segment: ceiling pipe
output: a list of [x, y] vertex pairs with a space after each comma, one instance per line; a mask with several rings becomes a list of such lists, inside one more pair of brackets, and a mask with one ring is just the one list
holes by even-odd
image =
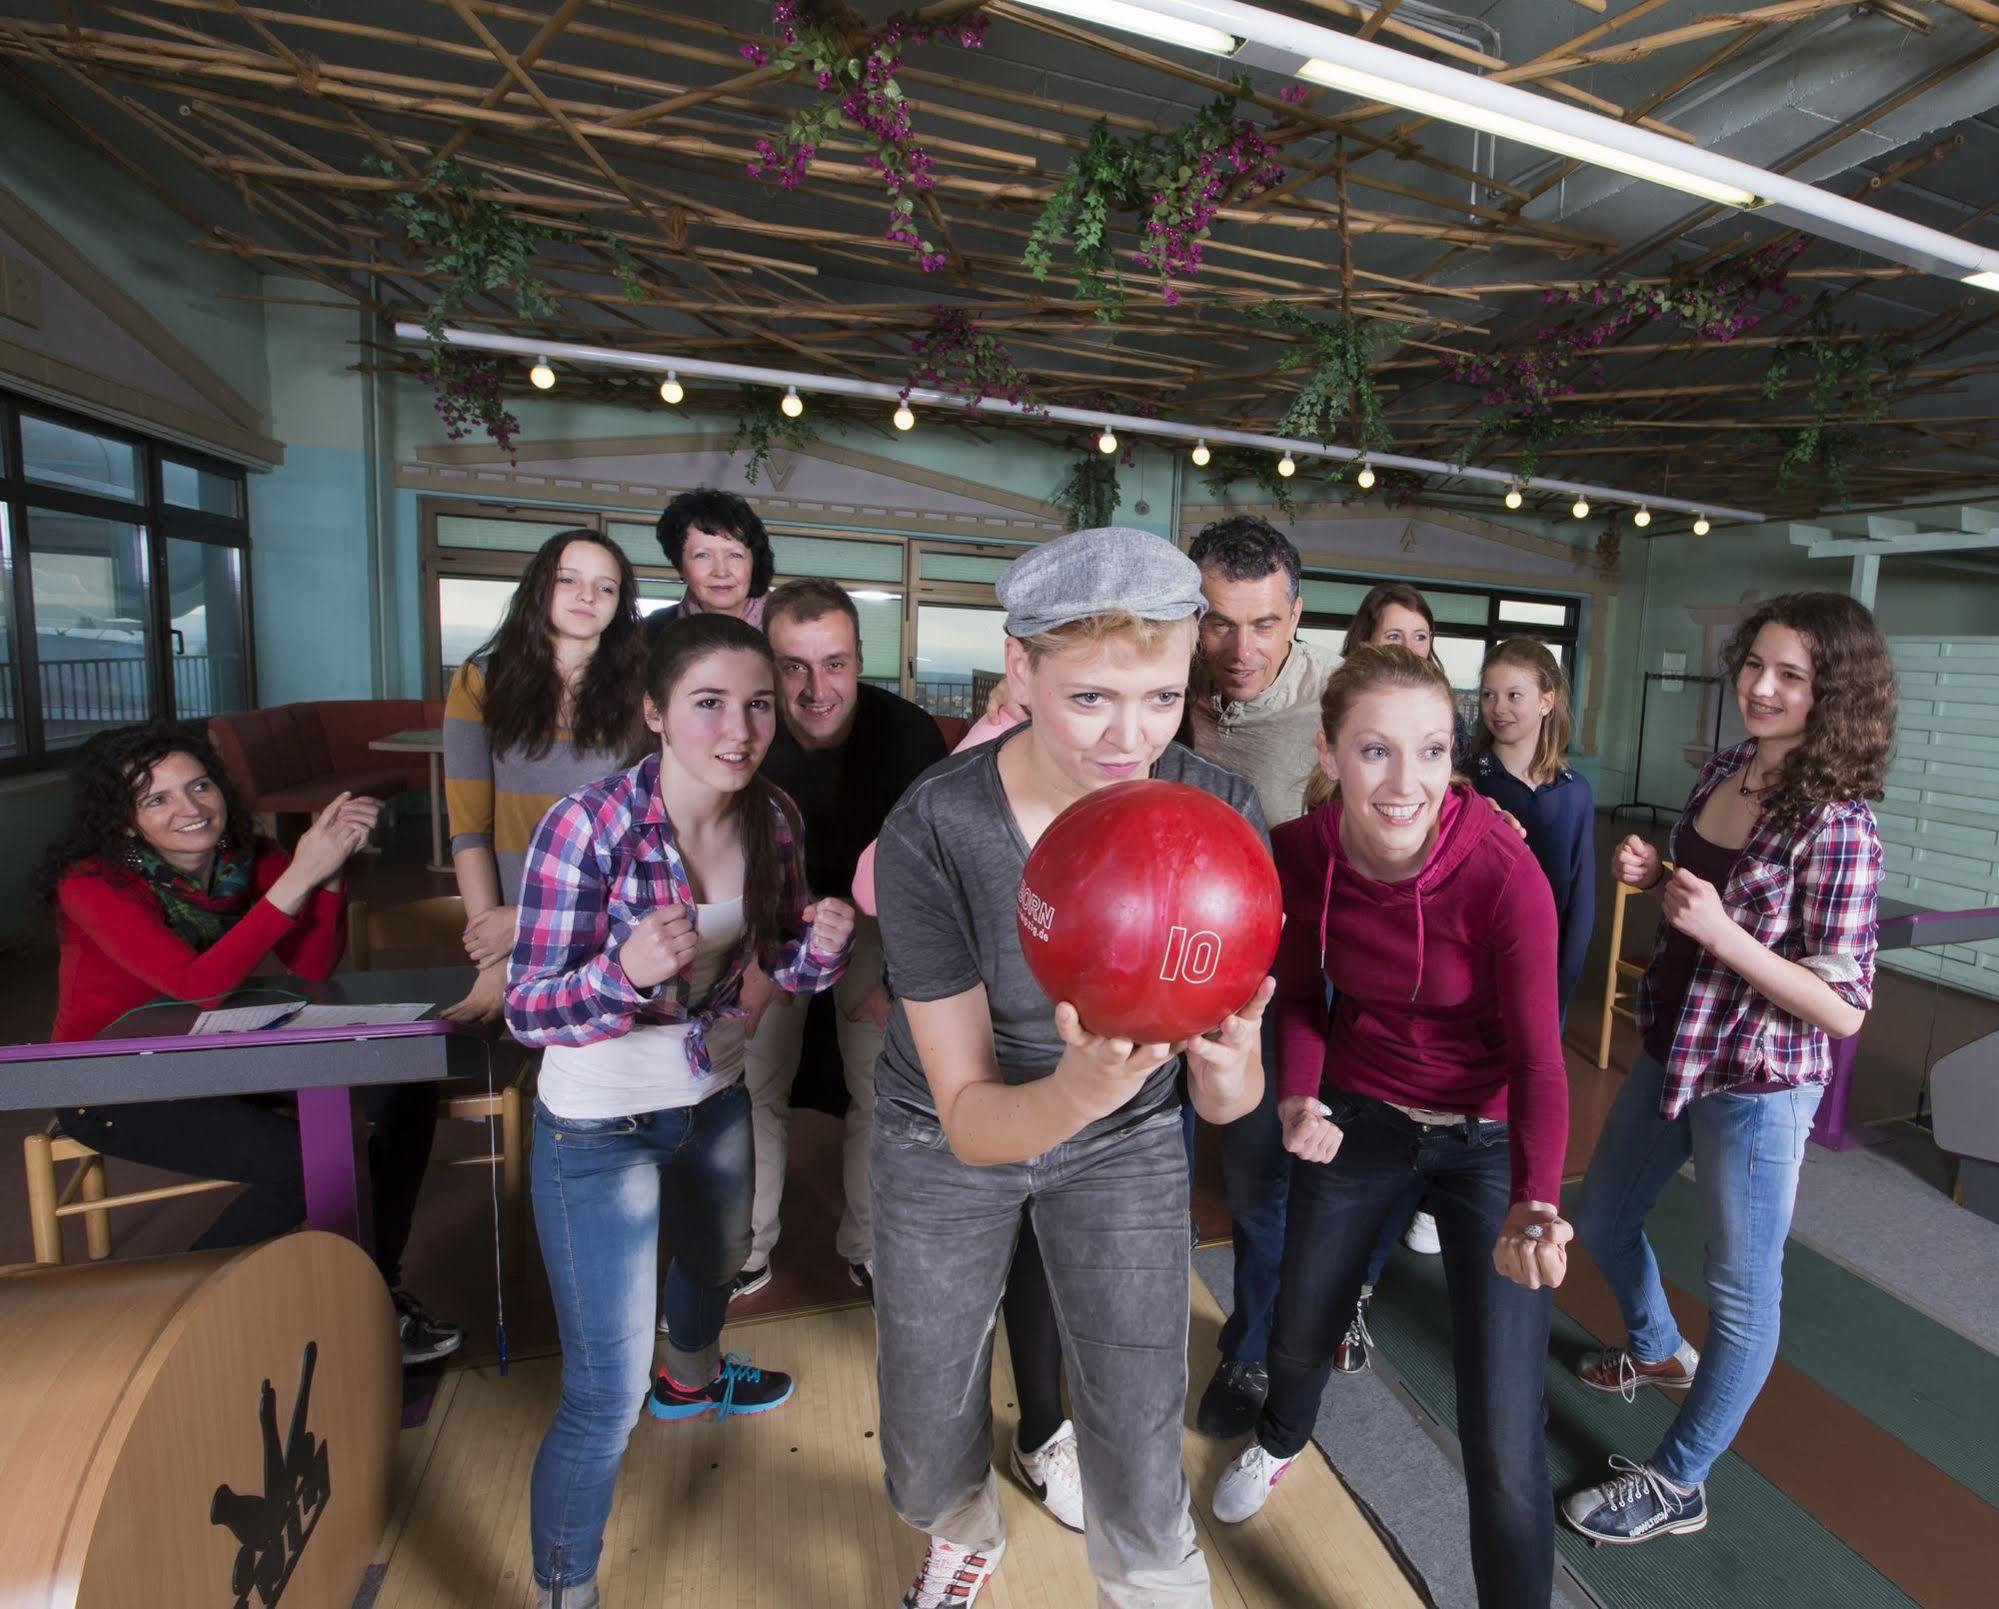
[[[1114, 433], [1216, 443], [1346, 461], [1366, 456], [1376, 468], [1394, 468], [1505, 487], [1524, 480], [1516, 470], [1452, 463], [1192, 423], [1059, 406], [1035, 406], [989, 397], [970, 403], [951, 393], [912, 387], [905, 395], [914, 404], [1073, 424]], [[889, 383], [586, 345], [516, 337], [447, 327], [442, 338], [451, 346], [533, 359], [541, 357], [659, 375], [671, 370], [681, 375], [889, 402], [903, 400], [904, 388]], [[1656, 494], [1536, 476], [1528, 483], [1535, 492], [1555, 492], [1602, 502], [1675, 510], [1733, 523], [1760, 524], [1767, 517], [1759, 512]], [[395, 332], [402, 341], [419, 342], [429, 339], [424, 325], [399, 321]]]

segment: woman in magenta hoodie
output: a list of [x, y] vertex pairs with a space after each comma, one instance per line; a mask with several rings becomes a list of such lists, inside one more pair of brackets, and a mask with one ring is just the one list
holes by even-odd
[[1546, 1455], [1544, 1381], [1553, 1287], [1563, 1278], [1570, 1229], [1556, 1207], [1568, 1129], [1568, 1091], [1558, 1034], [1556, 913], [1547, 879], [1516, 832], [1452, 775], [1453, 697], [1443, 671], [1401, 647], [1362, 647], [1346, 659], [1323, 693], [1319, 807], [1272, 833], [1287, 917], [1276, 967], [1279, 1111], [1294, 1160], [1267, 1398], [1253, 1441], [1225, 1471], [1213, 1497], [1216, 1518], [1235, 1523], [1255, 1513], [1309, 1438], [1337, 1344], [1354, 1314], [1370, 1253], [1388, 1216], [1419, 1178], [1436, 1213], [1452, 1312], [1459, 1422], [1471, 1511], [1471, 1546], [1480, 1604], [1545, 1608], [1552, 1592], [1554, 1514]]

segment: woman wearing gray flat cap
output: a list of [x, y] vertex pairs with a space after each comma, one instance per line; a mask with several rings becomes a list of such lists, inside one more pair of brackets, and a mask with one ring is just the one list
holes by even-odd
[[1031, 847], [1063, 808], [1093, 791], [1141, 776], [1193, 785], [1224, 800], [1265, 831], [1253, 786], [1176, 743], [1202, 599], [1198, 567], [1166, 540], [1133, 529], [1077, 531], [1021, 556], [1000, 580], [1009, 696], [1030, 721], [929, 769], [885, 821], [874, 874], [894, 1009], [877, 1072], [877, 1113], [871, 1164], [882, 1441], [889, 1495], [902, 1518], [930, 1535], [929, 1553], [904, 1609], [969, 1605], [998, 1566], [1005, 1541], [992, 1463], [991, 1344], [999, 1302], [1024, 1221], [1038, 1238], [1062, 1332], [1092, 1567], [1102, 1605], [1172, 1609], [1211, 1602], [1181, 1462], [1189, 1307], [1186, 1241], [1190, 1187], [1181, 1136], [1180, 1067], [1200, 1116], [1224, 1124], [1255, 1108], [1263, 1085], [1258, 1029], [1271, 984], [1208, 1035], [1180, 1047], [1101, 1038], [1036, 984], [1019, 949], [1015, 897]]

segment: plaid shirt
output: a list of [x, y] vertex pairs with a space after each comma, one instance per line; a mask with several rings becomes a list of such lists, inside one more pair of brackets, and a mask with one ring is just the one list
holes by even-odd
[[[748, 942], [739, 945], [726, 970], [697, 1012], [689, 998], [691, 981], [684, 971], [644, 991], [630, 983], [617, 954], [638, 920], [670, 903], [695, 906], [685, 866], [658, 791], [659, 756], [655, 753], [636, 766], [580, 789], [552, 806], [534, 833], [523, 874], [514, 947], [509, 962], [505, 1012], [508, 1029], [523, 1045], [589, 1045], [623, 1036], [637, 1026], [687, 1023], [687, 1060], [698, 1078], [712, 1071], [704, 1034], [720, 1018], [747, 1015], [740, 1001], [742, 977], [752, 956]], [[834, 984], [846, 969], [848, 947], [829, 959], [811, 951], [803, 912], [809, 897], [802, 877], [803, 856], [790, 811], [780, 795], [772, 805], [788, 937], [777, 951], [770, 975], [775, 985], [797, 995], [816, 993]]]
[[[1877, 896], [1883, 857], [1875, 817], [1866, 802], [1846, 800], [1815, 808], [1801, 824], [1779, 829], [1759, 818], [1720, 897], [1733, 920], [1769, 950], [1816, 973], [1847, 1003], [1863, 1011], [1870, 1009], [1877, 939]], [[1696, 964], [1676, 1028], [1662, 1096], [1662, 1114], [1669, 1120], [1703, 1096], [1749, 1082], [1770, 1081], [1792, 1086], [1827, 1083], [1831, 1072], [1830, 1038], [1824, 1031], [1782, 1010], [1704, 950]], [[1674, 854], [1712, 792], [1747, 764], [1756, 749], [1752, 739], [1710, 758], [1673, 833]], [[1637, 1014], [1642, 1034], [1656, 1021], [1654, 974], [1670, 930], [1662, 923], [1651, 963], [1640, 986]]]

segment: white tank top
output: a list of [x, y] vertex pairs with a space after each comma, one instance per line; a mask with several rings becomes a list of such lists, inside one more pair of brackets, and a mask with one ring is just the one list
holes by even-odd
[[[745, 1057], [744, 1018], [730, 1017], [713, 1023], [704, 1035], [712, 1070], [698, 1079], [687, 1061], [687, 1025], [644, 1024], [621, 1037], [584, 1046], [551, 1046], [545, 1051], [538, 1082], [538, 1097], [551, 1112], [571, 1120], [611, 1118], [694, 1105], [741, 1079]], [[694, 907], [697, 948], [689, 974], [689, 1000], [698, 1009], [721, 978], [746, 929], [741, 897]]]

